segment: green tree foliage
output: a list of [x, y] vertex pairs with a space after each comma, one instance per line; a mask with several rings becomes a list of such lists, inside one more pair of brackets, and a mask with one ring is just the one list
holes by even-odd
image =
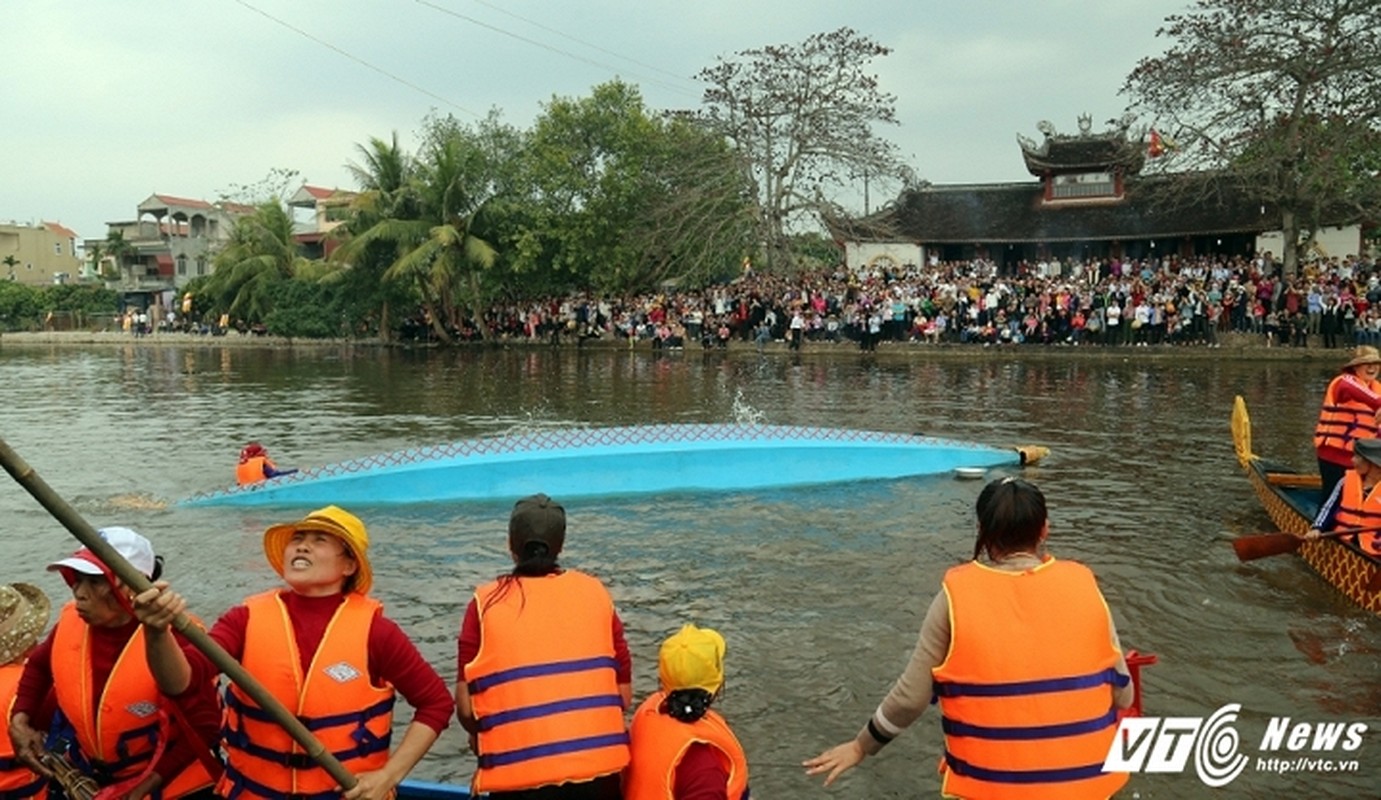
[[268, 334], [293, 338], [323, 338], [348, 337], [352, 332], [350, 322], [343, 308], [339, 288], [305, 280], [288, 280], [279, 285], [277, 303], [263, 318]]
[[618, 292], [648, 288], [666, 280], [702, 279], [729, 271], [752, 243], [751, 193], [737, 158], [718, 133], [685, 116], [653, 115], [647, 110], [637, 89], [617, 80], [596, 87], [587, 99], [554, 98], [538, 117], [524, 157], [529, 200], [520, 234], [513, 243], [515, 271], [546, 276], [553, 283]]
[[1145, 115], [1162, 135], [1169, 135], [1177, 144], [1157, 166], [1200, 195], [1214, 180], [1230, 184], [1237, 192], [1280, 211], [1287, 272], [1296, 271], [1300, 233], [1310, 234], [1322, 221], [1337, 221], [1338, 209], [1350, 209], [1352, 219], [1375, 217], [1378, 210], [1374, 172], [1381, 112], [1381, 5], [1374, 0], [1198, 0], [1189, 12], [1171, 16], [1157, 33], [1172, 43], [1163, 55], [1141, 59], [1123, 86], [1131, 112]]
[[789, 232], [834, 211], [828, 199], [855, 176], [903, 176], [907, 171], [898, 163], [894, 145], [875, 134], [876, 126], [895, 124], [895, 97], [881, 91], [877, 77], [867, 70], [871, 61], [892, 51], [846, 27], [832, 32], [813, 35], [798, 45], [776, 45], [743, 51], [698, 73], [707, 84], [701, 118], [713, 129], [729, 139], [739, 156], [746, 180], [753, 188], [757, 207], [756, 222], [768, 269], [793, 262]]
[[274, 306], [276, 294], [284, 283], [296, 276], [307, 277], [312, 269], [310, 261], [300, 255], [293, 234], [292, 220], [284, 206], [276, 200], [260, 204], [254, 213], [238, 219], [227, 244], [214, 258], [214, 269], [202, 290], [214, 308], [227, 311], [234, 318], [251, 323], [263, 322]]
[[133, 245], [125, 239], [123, 230], [110, 230], [105, 241], [105, 251], [114, 261], [114, 274], [102, 275], [109, 280], [119, 280], [125, 273], [126, 259], [134, 250]]
[[69, 313], [79, 317], [92, 317], [115, 313], [119, 307], [119, 297], [117, 293], [98, 286], [67, 284], [36, 287], [9, 281], [0, 281], [0, 330], [18, 331], [40, 329], [47, 312]]
[[0, 329], [14, 331], [30, 329], [36, 327], [45, 309], [43, 289], [3, 279], [0, 283]]
[[377, 139], [363, 151], [367, 159], [376, 158], [382, 163], [359, 169], [357, 175], [373, 182], [376, 166], [400, 167], [399, 171], [386, 173], [388, 188], [372, 189], [367, 182], [350, 225], [352, 235], [338, 253], [347, 262], [373, 257], [384, 269], [379, 278], [386, 283], [400, 283], [414, 287], [438, 337], [444, 342], [452, 341], [448, 328], [458, 323], [456, 298], [479, 283], [479, 272], [495, 263], [494, 246], [472, 230], [472, 224], [489, 196], [483, 156], [459, 137], [432, 137], [418, 159], [404, 159], [394, 143], [391, 148]]
[[85, 284], [61, 284], [44, 287], [43, 296], [43, 306], [45, 310], [68, 312], [80, 312], [87, 315], [114, 313], [120, 309], [120, 297], [118, 293], [100, 286]]

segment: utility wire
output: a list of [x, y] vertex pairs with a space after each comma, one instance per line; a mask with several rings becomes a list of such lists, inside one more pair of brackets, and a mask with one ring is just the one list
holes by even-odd
[[662, 74], [679, 81], [685, 81], [687, 77], [609, 50], [596, 44], [584, 41], [565, 32], [545, 25], [539, 22], [514, 13], [498, 5], [482, 0], [473, 0], [473, 2], [553, 34], [614, 57]]
[[[437, 4], [428, 0], [414, 0], [419, 4], [433, 9], [437, 11], [517, 40], [566, 57], [603, 69], [619, 72], [617, 67], [590, 59], [533, 39], [528, 38]], [[691, 96], [696, 96], [682, 87], [672, 85], [659, 79], [643, 77], [644, 81], [657, 84], [678, 93]]]
[[478, 119], [483, 116], [449, 99], [422, 87], [356, 56], [337, 46], [283, 20], [243, 0], [232, 0], [237, 4], [266, 18], [273, 22], [333, 51], [342, 56], [415, 91]]

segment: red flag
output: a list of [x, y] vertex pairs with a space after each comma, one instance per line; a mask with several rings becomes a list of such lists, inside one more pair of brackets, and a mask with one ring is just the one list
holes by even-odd
[[1161, 137], [1155, 129], [1151, 129], [1150, 134], [1150, 138], [1147, 152], [1149, 157], [1154, 158], [1158, 157], [1164, 154], [1165, 150]]

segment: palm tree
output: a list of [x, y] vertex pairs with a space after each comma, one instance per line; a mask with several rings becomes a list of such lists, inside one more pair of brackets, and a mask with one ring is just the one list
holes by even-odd
[[[488, 195], [473, 188], [480, 170], [480, 154], [458, 139], [451, 138], [432, 147], [419, 170], [419, 190], [424, 219], [429, 226], [424, 237], [411, 249], [403, 254], [384, 274], [387, 279], [410, 277], [415, 280], [425, 299], [434, 297], [454, 328], [457, 322], [457, 296], [469, 294], [478, 315], [481, 273], [494, 265], [498, 253], [492, 244], [474, 233], [474, 221], [484, 208]], [[442, 327], [433, 312], [434, 327], [442, 336]], [[481, 336], [485, 326], [480, 325]]]
[[[331, 234], [345, 239], [331, 259], [349, 264], [351, 270], [375, 276], [369, 283], [388, 289], [383, 274], [397, 258], [410, 234], [394, 224], [397, 220], [416, 215], [416, 202], [411, 192], [413, 167], [411, 159], [399, 147], [397, 133], [387, 142], [374, 136], [367, 145], [356, 145], [363, 164], [347, 163], [347, 168], [355, 178], [360, 190], [352, 201], [350, 219]], [[391, 334], [389, 292], [383, 291], [379, 299], [379, 335], [386, 342]]]
[[364, 261], [370, 253], [387, 253], [381, 280], [387, 283], [401, 283], [413, 286], [437, 336], [443, 343], [453, 343], [446, 323], [456, 324], [455, 296], [468, 292], [478, 295], [479, 271], [493, 265], [496, 255], [492, 245], [472, 232], [472, 222], [487, 198], [470, 191], [478, 154], [457, 139], [449, 138], [430, 147], [423, 163], [408, 161], [397, 148], [396, 135], [391, 145], [374, 138], [369, 147], [361, 147], [367, 167], [350, 167], [365, 190], [355, 203], [354, 237], [337, 251], [340, 257], [355, 262]]
[[122, 277], [124, 274], [126, 256], [133, 251], [133, 245], [125, 239], [124, 230], [110, 230], [106, 238], [106, 253], [114, 259], [117, 271]]
[[85, 244], [87, 256], [91, 269], [91, 273], [98, 277], [101, 277], [101, 260], [105, 253], [100, 241], [94, 240]]
[[12, 281], [15, 280], [14, 268], [19, 264], [19, 260], [14, 255], [10, 254], [5, 257], [0, 263], [3, 263], [8, 269], [8, 279]]
[[227, 245], [215, 258], [213, 271], [207, 282], [206, 290], [217, 306], [224, 308], [233, 316], [253, 322], [261, 322], [273, 307], [275, 292], [283, 282], [295, 277], [307, 277], [313, 273], [311, 261], [301, 256], [293, 236], [293, 219], [279, 201], [272, 200], [259, 205], [254, 213], [237, 220]]

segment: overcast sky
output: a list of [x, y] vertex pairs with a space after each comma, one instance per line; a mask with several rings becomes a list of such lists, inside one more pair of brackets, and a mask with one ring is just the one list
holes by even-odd
[[105, 237], [105, 222], [134, 219], [137, 205], [153, 193], [208, 199], [263, 179], [273, 168], [294, 169], [310, 184], [355, 188], [344, 165], [356, 158], [356, 144], [395, 132], [411, 152], [420, 121], [433, 109], [473, 122], [497, 106], [505, 121], [525, 129], [552, 96], [579, 97], [616, 76], [639, 86], [650, 109], [697, 108], [703, 88], [692, 79], [699, 70], [744, 49], [799, 41], [847, 25], [894, 50], [872, 63], [884, 91], [896, 96], [899, 125], [884, 131], [921, 177], [937, 183], [1029, 180], [1015, 138], [1019, 133], [1039, 140], [1036, 123], [1047, 118], [1064, 134], [1077, 131], [1077, 116], [1088, 112], [1099, 132], [1126, 107], [1119, 88], [1139, 57], [1162, 54], [1170, 43], [1153, 35], [1166, 16], [1186, 9], [1190, 0], [699, 0], [579, 0], [203, 0], [173, 4], [143, 0], [5, 0], [0, 76], [0, 221], [59, 221], [89, 239]]

